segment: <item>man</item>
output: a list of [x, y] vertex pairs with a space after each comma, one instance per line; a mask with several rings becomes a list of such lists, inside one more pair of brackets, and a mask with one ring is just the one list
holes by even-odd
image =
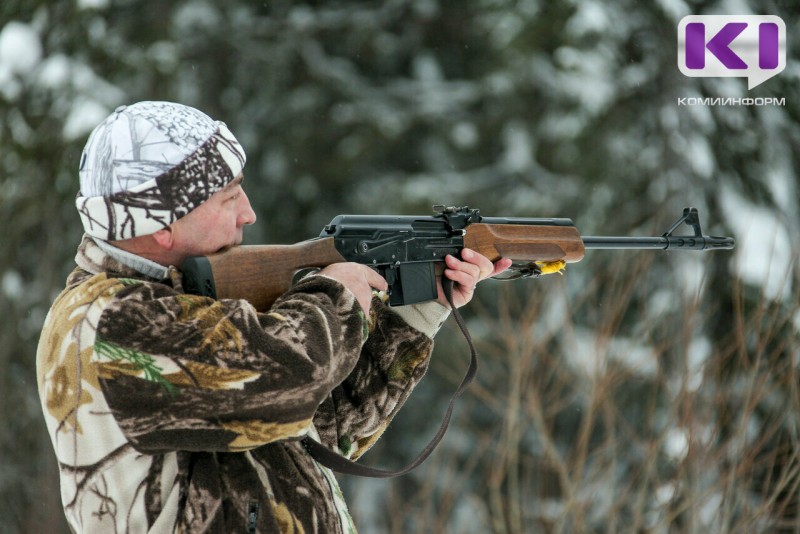
[[[225, 125], [190, 107], [166, 102], [142, 102], [117, 110], [93, 131], [81, 157], [78, 208], [85, 231], [67, 287], [55, 301], [44, 326], [37, 355], [39, 394], [60, 467], [62, 500], [69, 525], [76, 532], [351, 532], [355, 530], [333, 474], [310, 457], [298, 439], [309, 435], [348, 458], [358, 458], [376, 441], [423, 375], [430, 359], [432, 337], [448, 313], [445, 300], [390, 310], [372, 292], [387, 289], [386, 281], [370, 268], [352, 263], [334, 264], [300, 281], [263, 314], [244, 301], [211, 299], [183, 293], [179, 268], [186, 257], [213, 253], [241, 243], [243, 228], [257, 220], [242, 186], [245, 153]], [[505, 259], [496, 263], [466, 249], [461, 260], [448, 256], [444, 275], [455, 282], [454, 300], [457, 307], [471, 300], [476, 283], [509, 267]]]

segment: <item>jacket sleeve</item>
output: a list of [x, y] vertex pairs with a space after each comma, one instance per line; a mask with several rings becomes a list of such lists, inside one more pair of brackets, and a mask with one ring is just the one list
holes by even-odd
[[367, 323], [353, 295], [340, 284], [324, 277], [308, 277], [277, 301], [269, 313], [261, 314], [245, 301], [219, 300], [181, 294], [166, 285], [134, 282], [119, 290], [98, 319], [93, 359], [103, 393], [120, 427], [137, 450], [150, 453], [180, 450], [233, 451], [249, 449], [277, 440], [301, 436], [308, 432], [318, 405], [349, 375], [359, 360]]
[[[371, 308], [368, 337], [353, 371], [331, 393], [320, 406], [314, 419], [314, 424], [322, 443], [347, 457], [358, 458], [374, 444], [397, 413], [427, 370], [434, 342], [423, 330], [429, 334], [434, 334], [447, 315], [447, 310], [435, 303], [438, 310], [433, 313], [422, 313], [429, 317], [436, 316], [431, 325], [419, 329], [421, 321], [417, 321], [417, 328], [411, 326], [407, 319], [408, 313], [400, 314], [374, 297]], [[412, 316], [419, 315], [420, 310], [408, 310]]]

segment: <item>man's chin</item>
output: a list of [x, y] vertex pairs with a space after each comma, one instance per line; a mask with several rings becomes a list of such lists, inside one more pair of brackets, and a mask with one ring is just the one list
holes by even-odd
[[237, 238], [234, 242], [233, 244], [224, 245], [217, 250], [216, 249], [215, 253], [219, 253], [224, 252], [228, 250], [237, 246], [240, 246], [242, 242], [242, 238]]

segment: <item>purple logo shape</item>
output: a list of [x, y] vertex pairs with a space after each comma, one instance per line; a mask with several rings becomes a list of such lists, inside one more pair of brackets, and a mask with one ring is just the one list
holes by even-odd
[[719, 59], [726, 68], [733, 69], [747, 69], [747, 64], [729, 48], [731, 44], [747, 27], [747, 23], [728, 23], [706, 43], [705, 38], [705, 23], [694, 22], [686, 25], [686, 66], [691, 69], [701, 69], [705, 67], [705, 48]]
[[678, 67], [684, 75], [694, 77], [747, 77], [749, 90], [784, 70], [786, 61], [786, 29], [784, 21], [775, 15], [741, 15], [737, 16], [717, 15], [691, 15], [681, 20], [678, 27]]
[[[773, 23], [761, 23], [759, 26], [759, 68], [764, 69], [777, 69], [780, 62], [780, 30], [777, 24]], [[784, 46], [784, 57], [785, 55], [785, 44]]]

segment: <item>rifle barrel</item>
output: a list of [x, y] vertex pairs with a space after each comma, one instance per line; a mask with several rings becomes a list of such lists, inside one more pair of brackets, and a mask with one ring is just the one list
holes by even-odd
[[656, 249], [671, 250], [675, 249], [686, 250], [729, 250], [734, 248], [735, 240], [730, 237], [700, 236], [670, 236], [656, 237], [622, 237], [600, 236], [586, 236], [582, 237], [585, 249]]

